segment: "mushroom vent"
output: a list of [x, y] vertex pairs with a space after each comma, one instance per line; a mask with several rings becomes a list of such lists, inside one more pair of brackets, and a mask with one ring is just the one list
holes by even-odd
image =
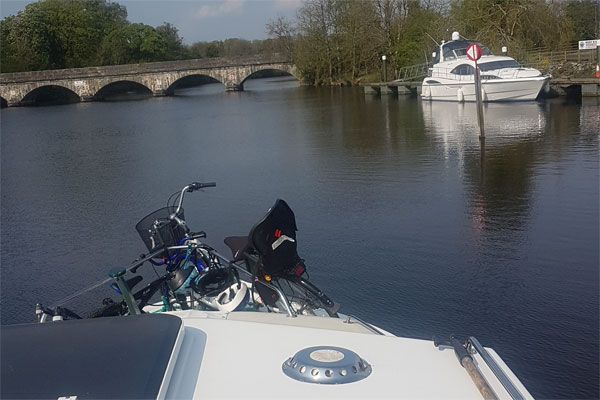
[[287, 359], [282, 366], [283, 372], [289, 377], [299, 381], [322, 384], [341, 384], [355, 382], [370, 376], [373, 367], [351, 350], [330, 346], [317, 346], [304, 349], [299, 351], [292, 357]]

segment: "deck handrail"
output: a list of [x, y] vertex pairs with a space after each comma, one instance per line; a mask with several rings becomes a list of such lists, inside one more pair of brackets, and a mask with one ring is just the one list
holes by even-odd
[[381, 331], [372, 325], [366, 322], [355, 316], [350, 314], [347, 317], [344, 321], [344, 323], [350, 323], [352, 319], [353, 320], [354, 320], [367, 329], [376, 334], [385, 336], [385, 334]]
[[467, 339], [467, 344], [471, 350], [475, 350], [481, 357], [503, 386], [509, 394], [513, 400], [523, 400], [524, 397], [512, 381], [500, 367], [485, 348], [480, 343], [475, 337], [472, 336]]

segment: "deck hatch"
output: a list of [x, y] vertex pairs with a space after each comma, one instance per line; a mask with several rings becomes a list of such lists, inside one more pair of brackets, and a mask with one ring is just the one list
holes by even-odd
[[283, 372], [290, 378], [303, 382], [323, 384], [341, 384], [359, 381], [369, 376], [372, 371], [371, 365], [354, 352], [350, 350], [343, 348], [331, 346], [317, 346], [303, 349], [297, 352], [294, 356], [289, 358], [283, 363], [282, 368]]

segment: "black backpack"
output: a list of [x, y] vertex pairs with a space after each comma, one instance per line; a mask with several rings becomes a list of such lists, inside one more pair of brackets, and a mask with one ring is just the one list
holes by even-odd
[[249, 244], [256, 252], [259, 258], [259, 265], [260, 271], [254, 271], [261, 279], [264, 275], [277, 276], [283, 276], [291, 274], [300, 275], [305, 269], [303, 261], [299, 256], [297, 252], [297, 247], [296, 234], [297, 228], [294, 213], [284, 200], [278, 199], [263, 218], [252, 228], [249, 234]]

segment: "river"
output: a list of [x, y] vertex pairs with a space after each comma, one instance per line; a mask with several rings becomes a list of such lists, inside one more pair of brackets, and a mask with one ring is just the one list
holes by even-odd
[[247, 82], [243, 93], [227, 93], [216, 84], [178, 91], [177, 96], [145, 100], [2, 109], [1, 115], [1, 323], [10, 324], [34, 321], [35, 302], [50, 304], [83, 287], [105, 278], [109, 268], [126, 264], [146, 250], [133, 227], [140, 218], [165, 204], [168, 195], [190, 181], [217, 181], [217, 187], [186, 196], [185, 213], [191, 228], [208, 232], [207, 242], [225, 253], [224, 236], [246, 234], [278, 197], [286, 200], [297, 214], [299, 254], [306, 260], [311, 279], [342, 305], [341, 311], [354, 314], [398, 335], [423, 338], [473, 335], [499, 353], [536, 398], [599, 398], [599, 156], [600, 104], [598, 98], [571, 103], [564, 99], [514, 104], [487, 104], [484, 109], [486, 122], [485, 151], [480, 148], [474, 104], [422, 102], [416, 97], [366, 97], [360, 88], [300, 88], [295, 81], [275, 78]]

